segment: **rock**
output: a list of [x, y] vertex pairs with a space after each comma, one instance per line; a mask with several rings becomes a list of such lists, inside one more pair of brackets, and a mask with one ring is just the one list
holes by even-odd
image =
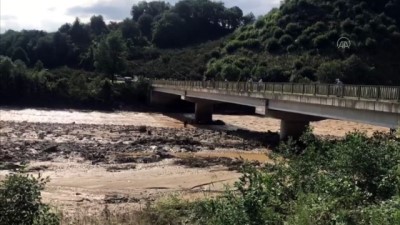
[[44, 139], [45, 135], [46, 135], [45, 132], [41, 131], [38, 133], [38, 138], [40, 139]]
[[161, 151], [157, 151], [156, 155], [157, 155], [162, 159], [166, 159], [173, 158], [175, 157], [168, 152], [169, 151], [162, 150]]
[[12, 170], [14, 171], [22, 169], [24, 166], [18, 164], [12, 163], [6, 163], [4, 164], [0, 164], [0, 170]]
[[147, 132], [147, 127], [145, 126], [140, 126], [138, 130], [140, 133], [144, 133]]
[[110, 204], [127, 203], [129, 200], [129, 196], [124, 194], [115, 193], [113, 194], [106, 194], [104, 200], [104, 202]]
[[33, 148], [29, 148], [28, 151], [29, 153], [34, 155], [37, 154], [37, 150]]
[[54, 146], [51, 146], [43, 150], [44, 152], [49, 153], [53, 153], [58, 151], [58, 146], [56, 145], [52, 145]]

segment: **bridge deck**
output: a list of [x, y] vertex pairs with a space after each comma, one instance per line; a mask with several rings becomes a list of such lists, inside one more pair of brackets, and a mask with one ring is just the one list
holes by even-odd
[[173, 87], [186, 90], [203, 89], [225, 90], [226, 91], [240, 93], [266, 93], [283, 94], [302, 95], [313, 96], [336, 97], [351, 99], [368, 100], [388, 102], [399, 103], [400, 101], [400, 86], [378, 86], [356, 85], [343, 85], [339, 86], [334, 84], [308, 84], [286, 83], [269, 83], [247, 82], [223, 82], [201, 81], [179, 81], [157, 80], [153, 82], [153, 86], [160, 87]]

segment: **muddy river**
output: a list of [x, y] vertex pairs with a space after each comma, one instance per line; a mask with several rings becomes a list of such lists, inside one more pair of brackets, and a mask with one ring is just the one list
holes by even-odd
[[[222, 121], [227, 125], [217, 126], [183, 126], [182, 119], [192, 115], [184, 114], [141, 113], [133, 112], [100, 112], [69, 110], [23, 109], [10, 109], [2, 108], [0, 112], [0, 180], [13, 171], [20, 169], [23, 164], [27, 165], [27, 173], [48, 175], [51, 180], [43, 194], [45, 200], [65, 213], [72, 216], [79, 211], [85, 210], [89, 213], [98, 213], [106, 204], [117, 210], [121, 207], [136, 208], [166, 195], [176, 194], [189, 198], [203, 197], [205, 192], [214, 194], [220, 192], [227, 185], [232, 185], [240, 175], [237, 170], [244, 160], [250, 160], [256, 165], [272, 162], [267, 155], [278, 144], [279, 120], [249, 115], [214, 115], [213, 119]], [[351, 131], [357, 130], [369, 133], [376, 131], [388, 131], [384, 128], [343, 121], [326, 120], [312, 124], [315, 134], [323, 136], [340, 137]]]

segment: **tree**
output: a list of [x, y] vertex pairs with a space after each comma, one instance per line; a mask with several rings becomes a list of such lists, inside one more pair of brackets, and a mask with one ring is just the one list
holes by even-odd
[[72, 65], [77, 62], [78, 57], [76, 53], [76, 48], [72, 43], [70, 38], [67, 34], [59, 32], [55, 32], [53, 36], [52, 40], [54, 48], [55, 66], [70, 65]]
[[183, 20], [175, 13], [166, 13], [157, 23], [154, 28], [153, 41], [158, 47], [174, 47], [182, 45], [186, 41], [185, 34], [186, 36], [185, 28], [185, 24]]
[[227, 22], [227, 28], [233, 30], [237, 28], [238, 26], [242, 24], [243, 12], [239, 7], [236, 6], [225, 10], [225, 15]]
[[18, 59], [23, 61], [25, 64], [29, 64], [30, 62], [30, 60], [25, 50], [20, 47], [16, 48], [18, 49], [15, 49], [13, 53], [12, 58], [14, 61]]
[[328, 62], [323, 63], [319, 66], [317, 71], [316, 74], [318, 78], [319, 81], [323, 83], [333, 83], [337, 78], [342, 80], [343, 78], [343, 66], [341, 62], [337, 60], [333, 60]]
[[59, 218], [55, 213], [51, 212], [50, 207], [42, 203], [41, 193], [44, 189], [44, 187], [48, 180], [40, 177], [38, 178], [28, 175], [14, 174], [6, 175], [6, 179], [0, 183], [0, 224], [31, 225], [53, 225], [60, 224]]
[[145, 13], [139, 17], [138, 22], [139, 28], [143, 36], [146, 36], [149, 40], [152, 34], [153, 22], [153, 17], [149, 14]]
[[100, 14], [99, 16], [92, 16], [90, 19], [90, 28], [93, 34], [98, 35], [108, 32], [106, 31], [108, 30], [103, 18]]
[[58, 30], [59, 32], [64, 33], [69, 33], [71, 28], [71, 25], [68, 23], [66, 23], [62, 25]]
[[255, 19], [255, 15], [252, 13], [248, 13], [250, 14], [246, 14], [242, 19], [243, 26], [244, 25], [250, 24], [254, 23]]
[[73, 42], [77, 44], [80, 48], [84, 48], [88, 46], [90, 42], [90, 36], [88, 31], [84, 24], [81, 24], [79, 18], [76, 18], [71, 28], [69, 33]]
[[241, 71], [236, 65], [228, 64], [224, 64], [221, 71], [221, 75], [222, 79], [226, 79], [230, 81], [236, 81], [240, 80]]
[[41, 60], [46, 67], [53, 67], [54, 65], [55, 60], [56, 60], [54, 56], [54, 47], [52, 38], [49, 36], [46, 36], [39, 38], [37, 44], [34, 49], [36, 55], [38, 60]]
[[147, 14], [152, 16], [153, 17], [160, 15], [164, 12], [170, 9], [170, 4], [163, 1], [154, 1], [150, 2], [142, 1], [137, 4], [138, 5], [133, 5], [131, 10], [131, 14], [134, 21], [138, 21], [138, 20], [143, 14]]
[[128, 18], [127, 18], [121, 23], [120, 27], [123, 39], [129, 39], [133, 40], [140, 36], [140, 31], [136, 22]]
[[112, 81], [114, 81], [114, 74], [124, 71], [126, 65], [125, 58], [126, 50], [126, 46], [119, 32], [111, 32], [106, 38], [102, 39], [95, 50], [94, 55], [95, 62], [94, 65], [97, 70], [105, 73], [109, 76]]

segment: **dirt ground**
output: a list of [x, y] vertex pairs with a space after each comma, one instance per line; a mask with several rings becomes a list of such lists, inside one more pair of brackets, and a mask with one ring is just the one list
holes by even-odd
[[[143, 207], [147, 201], [152, 201], [166, 195], [176, 194], [189, 198], [193, 198], [222, 191], [226, 185], [232, 185], [240, 175], [236, 170], [243, 160], [251, 160], [261, 163], [271, 162], [267, 155], [278, 142], [279, 120], [254, 116], [215, 115], [214, 119], [225, 121], [226, 125], [220, 126], [184, 127], [181, 121], [174, 119], [186, 115], [166, 115], [155, 113], [113, 112], [115, 113], [54, 110], [38, 110], [34, 109], [20, 110], [0, 109], [0, 179], [11, 172], [22, 168], [21, 164], [25, 164], [29, 173], [49, 176], [51, 180], [43, 194], [44, 200], [71, 216], [84, 209], [88, 213], [98, 213], [106, 204], [114, 206], [116, 211], [120, 207]], [[388, 131], [384, 128], [343, 121], [327, 120], [311, 124], [316, 135], [339, 137], [351, 131], [358, 130], [370, 134], [375, 131]]]

